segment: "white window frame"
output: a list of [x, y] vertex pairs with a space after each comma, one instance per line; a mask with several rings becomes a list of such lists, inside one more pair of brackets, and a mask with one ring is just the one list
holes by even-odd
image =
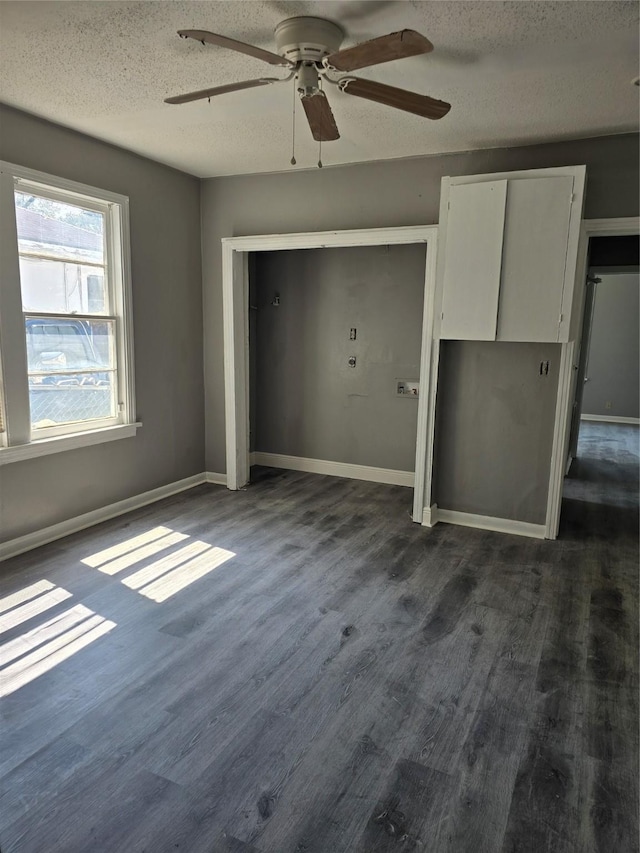
[[[0, 431], [0, 465], [19, 460], [117, 439], [134, 436], [140, 423], [136, 421], [133, 352], [133, 337], [129, 216], [129, 199], [125, 196], [9, 163], [0, 160], [0, 220], [3, 224], [0, 235], [0, 404], [4, 418], [4, 431]], [[30, 421], [26, 344], [23, 315], [14, 193], [23, 184], [25, 189], [54, 200], [80, 205], [104, 213], [107, 275], [109, 292], [109, 319], [115, 318], [115, 341], [117, 388], [117, 412], [113, 418], [52, 427], [32, 432]]]

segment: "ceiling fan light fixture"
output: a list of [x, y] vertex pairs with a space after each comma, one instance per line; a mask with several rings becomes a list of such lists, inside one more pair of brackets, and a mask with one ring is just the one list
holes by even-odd
[[304, 97], [313, 95], [319, 91], [319, 77], [317, 68], [313, 62], [303, 62], [298, 69], [296, 80], [298, 94]]

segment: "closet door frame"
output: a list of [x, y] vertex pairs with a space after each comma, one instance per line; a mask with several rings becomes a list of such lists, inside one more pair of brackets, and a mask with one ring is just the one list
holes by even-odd
[[250, 474], [249, 430], [249, 307], [248, 292], [249, 272], [248, 257], [250, 252], [357, 246], [380, 246], [421, 243], [426, 245], [422, 331], [414, 481], [413, 520], [422, 524], [426, 496], [431, 494], [433, 448], [428, 442], [433, 441], [434, 431], [431, 424], [434, 414], [435, 397], [432, 393], [434, 352], [433, 345], [435, 278], [438, 226], [407, 226], [399, 227], [339, 231], [247, 236], [222, 239], [222, 261], [226, 462], [226, 485], [229, 490], [239, 490], [248, 483]]

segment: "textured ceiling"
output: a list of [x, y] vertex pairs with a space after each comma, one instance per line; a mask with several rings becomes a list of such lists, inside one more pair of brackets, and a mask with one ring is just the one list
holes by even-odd
[[[286, 76], [286, 72], [232, 51], [179, 39], [175, 30], [185, 28], [207, 29], [274, 51], [273, 28], [285, 17], [313, 14], [339, 22], [345, 31], [344, 47], [402, 28], [418, 29], [435, 44], [435, 52], [358, 71], [360, 76], [430, 95], [453, 104], [450, 115], [435, 122], [343, 94], [332, 87], [328, 94], [342, 138], [322, 145], [324, 165], [340, 164], [634, 131], [638, 126], [638, 88], [630, 83], [638, 73], [638, 3], [613, 0], [494, 2], [382, 0], [375, 2], [289, 2], [282, 0], [123, 2], [0, 2], [0, 100], [202, 177], [291, 169], [292, 83], [246, 90], [180, 106], [164, 105], [165, 96], [262, 76]], [[296, 113], [296, 168], [311, 168], [319, 156], [299, 104]]]

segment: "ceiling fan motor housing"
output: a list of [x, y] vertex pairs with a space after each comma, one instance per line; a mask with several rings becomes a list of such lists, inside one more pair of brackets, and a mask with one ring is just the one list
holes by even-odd
[[278, 54], [295, 63], [303, 61], [307, 62], [320, 63], [323, 57], [331, 54], [337, 51], [341, 44], [344, 36], [342, 29], [336, 24], [325, 19], [308, 16], [300, 16], [287, 19], [279, 23], [274, 30]]

